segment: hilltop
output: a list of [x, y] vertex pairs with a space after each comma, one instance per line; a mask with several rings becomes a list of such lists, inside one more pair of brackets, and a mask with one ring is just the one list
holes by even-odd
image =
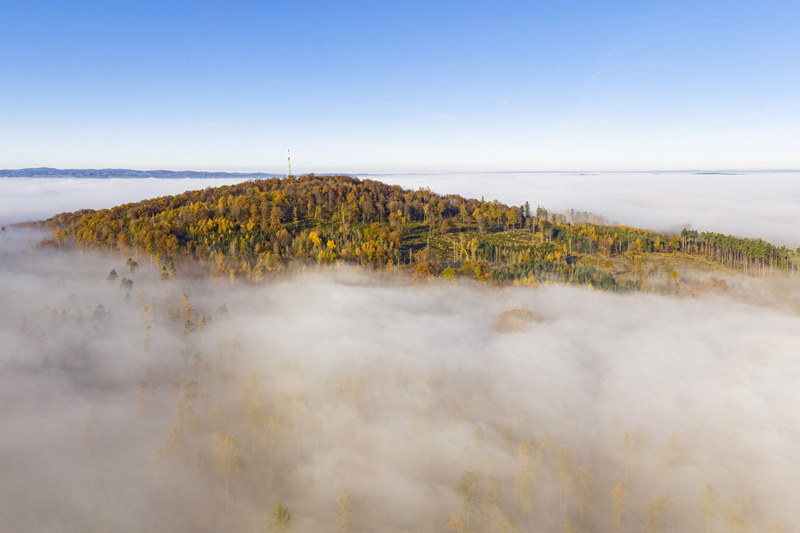
[[544, 282], [584, 284], [611, 291], [649, 290], [677, 292], [686, 291], [687, 273], [704, 273], [692, 283], [696, 286], [726, 288], [718, 276], [765, 275], [780, 271], [797, 273], [799, 252], [760, 240], [686, 230], [675, 236], [637, 228], [603, 224], [590, 215], [552, 213], [542, 207], [531, 208], [529, 202], [516, 206], [452, 195], [439, 195], [426, 188], [414, 191], [376, 181], [345, 176], [308, 176], [262, 179], [146, 200], [97, 211], [89, 210], [61, 214], [34, 224], [52, 230], [54, 239], [44, 243], [60, 250], [97, 248], [124, 254], [147, 253], [161, 269], [165, 280], [175, 276], [180, 265], [198, 264], [208, 273], [257, 282], [267, 275], [306, 265], [345, 262], [376, 269], [393, 269], [413, 275], [417, 279], [470, 277], [479, 281], [533, 285]]

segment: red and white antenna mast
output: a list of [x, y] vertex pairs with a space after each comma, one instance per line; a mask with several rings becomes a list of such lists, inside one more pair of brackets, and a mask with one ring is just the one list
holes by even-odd
[[290, 150], [291, 149], [287, 150], [288, 155], [287, 172], [287, 177], [289, 177], [292, 175], [291, 172], [291, 163]]

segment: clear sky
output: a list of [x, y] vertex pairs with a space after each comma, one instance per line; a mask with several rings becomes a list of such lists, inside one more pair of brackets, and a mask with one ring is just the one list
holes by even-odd
[[294, 172], [341, 172], [800, 168], [800, 1], [638, 1], [373, 1], [369, 2], [253, 1], [0, 1], [0, 168], [43, 166], [285, 171], [286, 148], [292, 148]]

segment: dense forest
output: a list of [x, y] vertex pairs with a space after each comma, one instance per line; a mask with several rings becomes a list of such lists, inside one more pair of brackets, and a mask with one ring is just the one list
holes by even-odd
[[678, 235], [661, 234], [637, 228], [600, 224], [593, 215], [552, 213], [541, 207], [533, 209], [527, 201], [518, 207], [453, 195], [441, 196], [425, 188], [413, 191], [375, 181], [342, 176], [306, 176], [252, 181], [147, 200], [98, 211], [88, 210], [62, 214], [35, 224], [52, 229], [53, 239], [43, 244], [59, 248], [97, 248], [127, 254], [146, 253], [163, 271], [165, 279], [175, 276], [176, 267], [191, 257], [213, 274], [258, 281], [266, 275], [302, 265], [343, 261], [377, 269], [397, 267], [419, 278], [468, 276], [484, 282], [535, 284], [550, 281], [589, 285], [607, 290], [624, 291], [647, 288], [677, 289], [681, 279], [678, 270], [660, 258], [693, 258], [747, 274], [758, 275], [800, 271], [799, 250], [778, 247], [764, 241], [685, 229]]

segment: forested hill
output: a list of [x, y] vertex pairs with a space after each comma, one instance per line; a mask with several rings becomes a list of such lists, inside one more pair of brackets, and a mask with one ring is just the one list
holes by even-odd
[[682, 269], [695, 264], [723, 272], [739, 271], [744, 274], [761, 275], [798, 271], [798, 251], [775, 246], [761, 240], [684, 230], [680, 235], [660, 234], [637, 228], [599, 224], [593, 216], [553, 214], [540, 207], [504, 205], [498, 202], [439, 195], [427, 189], [413, 191], [371, 180], [340, 176], [306, 176], [252, 181], [147, 200], [98, 211], [89, 210], [61, 214], [35, 225], [52, 229], [53, 239], [42, 244], [62, 249], [102, 248], [125, 255], [147, 253], [162, 269], [162, 278], [170, 279], [192, 258], [210, 273], [257, 281], [269, 274], [304, 265], [342, 261], [378, 269], [392, 268], [412, 273], [416, 279], [468, 276], [478, 280], [527, 284], [552, 281], [581, 284], [621, 291], [645, 288], [680, 291]]

